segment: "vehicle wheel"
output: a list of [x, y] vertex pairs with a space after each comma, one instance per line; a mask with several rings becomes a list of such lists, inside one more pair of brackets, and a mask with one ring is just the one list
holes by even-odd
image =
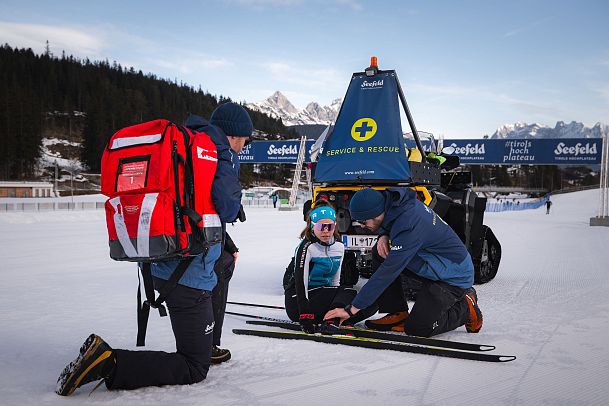
[[480, 257], [475, 263], [474, 283], [478, 284], [482, 284], [490, 281], [496, 276], [501, 258], [501, 246], [491, 229], [488, 226], [482, 225], [483, 245]]

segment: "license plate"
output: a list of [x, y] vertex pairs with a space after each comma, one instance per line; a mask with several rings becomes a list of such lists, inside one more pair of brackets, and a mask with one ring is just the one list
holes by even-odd
[[346, 248], [372, 248], [376, 242], [379, 236], [354, 235], [342, 235], [342, 241]]

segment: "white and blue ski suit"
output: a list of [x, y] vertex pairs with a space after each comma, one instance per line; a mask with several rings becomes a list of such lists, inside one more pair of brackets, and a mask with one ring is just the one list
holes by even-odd
[[295, 249], [293, 276], [290, 285], [286, 288], [285, 295], [286, 311], [291, 320], [298, 321], [301, 314], [314, 314], [317, 321], [321, 321], [328, 310], [337, 307], [343, 307], [355, 297], [356, 291], [351, 288], [340, 287], [340, 276], [344, 253], [344, 245], [340, 242], [332, 240], [328, 245], [316, 239], [312, 242], [304, 238]]

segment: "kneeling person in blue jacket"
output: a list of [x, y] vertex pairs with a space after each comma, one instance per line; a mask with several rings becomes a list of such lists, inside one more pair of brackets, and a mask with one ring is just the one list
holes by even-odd
[[368, 188], [357, 191], [350, 203], [351, 218], [358, 221], [371, 231], [379, 233], [378, 254], [385, 259], [369, 280], [362, 288], [353, 301], [343, 309], [334, 309], [326, 313], [325, 320], [336, 318], [344, 320], [375, 303], [388, 287], [398, 280], [402, 272], [411, 272], [422, 278], [423, 284], [411, 311], [398, 326], [393, 326], [392, 331], [402, 331], [407, 334], [428, 337], [452, 330], [465, 324], [467, 332], [476, 333], [482, 328], [482, 315], [478, 306], [476, 292], [472, 286], [474, 278], [474, 267], [467, 249], [453, 230], [434, 212], [416, 198], [416, 193], [410, 189], [398, 188], [381, 191]]

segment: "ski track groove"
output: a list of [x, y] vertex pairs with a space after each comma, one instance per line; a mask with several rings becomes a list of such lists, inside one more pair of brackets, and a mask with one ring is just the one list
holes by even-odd
[[[230, 386], [240, 392], [244, 392], [247, 396], [247, 402], [244, 404], [258, 404], [259, 401], [272, 398], [286, 394], [291, 394], [298, 397], [298, 392], [309, 389], [315, 388], [319, 388], [322, 386], [327, 386], [344, 381], [348, 381], [355, 377], [367, 375], [373, 373], [387, 371], [422, 361], [419, 359], [413, 359], [408, 361], [397, 364], [373, 369], [325, 380], [324, 382], [315, 382], [310, 384], [287, 388], [273, 392], [260, 395], [255, 395], [241, 388], [239, 382]], [[244, 405], [243, 398], [229, 403], [221, 403], [224, 405]], [[321, 344], [319, 343], [310, 343], [313, 344]], [[258, 383], [257, 381], [252, 383]]]
[[547, 336], [543, 343], [539, 347], [536, 353], [533, 358], [529, 362], [529, 364], [522, 374], [520, 376], [516, 384], [513, 388], [510, 397], [514, 399], [519, 391], [519, 386], [522, 384], [532, 368], [535, 364], [542, 353], [545, 347], [550, 341], [554, 336], [562, 324], [557, 324], [553, 330], [552, 333]]
[[428, 392], [432, 381], [438, 366], [440, 360], [436, 359], [433, 363], [433, 366], [430, 372], [427, 374], [424, 386], [419, 397], [419, 401], [418, 404], [423, 404], [426, 396]]

